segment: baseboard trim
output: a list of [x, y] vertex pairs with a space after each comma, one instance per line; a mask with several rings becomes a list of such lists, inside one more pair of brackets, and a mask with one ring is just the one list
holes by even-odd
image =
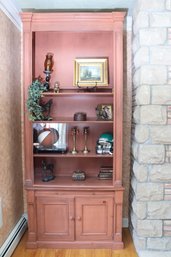
[[10, 257], [15, 249], [20, 240], [27, 228], [27, 217], [24, 213], [12, 231], [9, 235], [8, 237], [0, 249], [0, 257]]

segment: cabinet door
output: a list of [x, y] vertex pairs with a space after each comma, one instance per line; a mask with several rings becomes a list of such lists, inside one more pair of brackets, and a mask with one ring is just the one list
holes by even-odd
[[61, 197], [51, 196], [40, 196], [42, 197], [37, 197], [37, 213], [38, 239], [41, 240], [74, 240], [74, 199]]
[[111, 197], [105, 197], [101, 198], [97, 197], [80, 197], [76, 198], [76, 239], [79, 240], [107, 240], [112, 239], [113, 223], [113, 198]]

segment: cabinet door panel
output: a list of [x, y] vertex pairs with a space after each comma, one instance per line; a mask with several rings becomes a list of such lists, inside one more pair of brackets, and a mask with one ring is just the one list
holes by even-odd
[[79, 197], [81, 198], [76, 198], [76, 236], [77, 240], [107, 240], [112, 239], [113, 217], [113, 198], [111, 197], [101, 198], [93, 197], [92, 199], [87, 197], [83, 198]]
[[74, 218], [73, 220], [74, 214], [74, 200], [69, 198], [68, 199], [64, 198], [52, 197], [38, 197], [37, 200], [37, 210], [38, 220], [37, 224], [38, 228], [38, 238], [41, 240], [74, 240]]

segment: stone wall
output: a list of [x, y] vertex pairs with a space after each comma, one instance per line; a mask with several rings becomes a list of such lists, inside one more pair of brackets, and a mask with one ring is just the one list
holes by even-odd
[[133, 15], [133, 66], [134, 73], [133, 77], [134, 85], [134, 118], [133, 145], [132, 149], [133, 157], [132, 188], [131, 192], [132, 202], [131, 219], [134, 242], [137, 250], [167, 251], [171, 251], [171, 170], [171, 0], [137, 0]]

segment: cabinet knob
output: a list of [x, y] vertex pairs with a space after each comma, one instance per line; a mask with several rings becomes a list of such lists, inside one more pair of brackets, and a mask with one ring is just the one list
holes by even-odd
[[80, 222], [81, 219], [80, 215], [79, 217], [78, 215], [77, 220], [79, 220]]
[[72, 216], [69, 217], [70, 220], [74, 220], [74, 217]]

